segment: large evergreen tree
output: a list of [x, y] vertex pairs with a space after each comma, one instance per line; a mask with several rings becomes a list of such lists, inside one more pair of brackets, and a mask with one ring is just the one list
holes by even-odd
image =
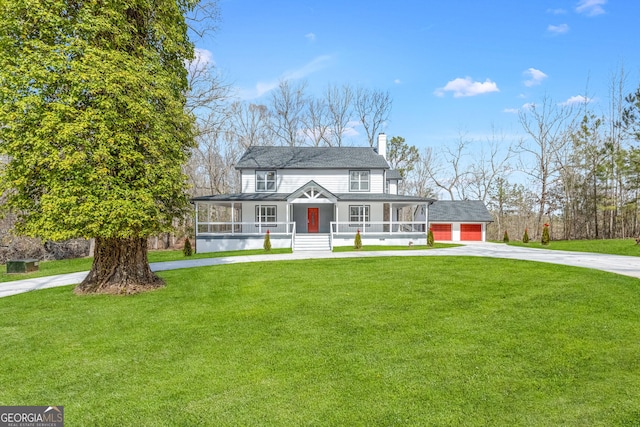
[[75, 292], [132, 293], [162, 285], [162, 281], [151, 272], [147, 259], [146, 236], [171, 229], [172, 220], [184, 214], [187, 204], [183, 167], [193, 143], [193, 120], [184, 110], [187, 79], [185, 62], [193, 57], [193, 46], [188, 37], [184, 15], [194, 6], [194, 0], [117, 0], [95, 1], [59, 0], [1, 0], [0, 9], [0, 153], [6, 155], [6, 162], [0, 174], [0, 183], [6, 207], [19, 215], [17, 230], [23, 234], [54, 240], [82, 237], [97, 239], [92, 271]]

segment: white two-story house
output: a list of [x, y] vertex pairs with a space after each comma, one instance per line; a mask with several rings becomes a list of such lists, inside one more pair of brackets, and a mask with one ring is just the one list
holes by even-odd
[[291, 248], [295, 251], [308, 250], [330, 250], [336, 246], [352, 246], [357, 232], [361, 234], [363, 245], [394, 245], [425, 244], [430, 217], [429, 212], [433, 199], [397, 194], [401, 176], [390, 167], [386, 159], [386, 135], [382, 134], [378, 137], [378, 150], [367, 147], [291, 147], [255, 146], [248, 149], [236, 164], [236, 169], [241, 172], [241, 193], [199, 197], [192, 199], [196, 209], [196, 251], [207, 252], [263, 248], [265, 234], [269, 231], [272, 248]]

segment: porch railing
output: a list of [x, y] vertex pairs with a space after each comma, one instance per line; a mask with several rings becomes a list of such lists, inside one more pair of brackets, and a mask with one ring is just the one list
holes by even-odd
[[426, 233], [427, 228], [425, 222], [390, 222], [331, 222], [331, 234], [355, 234], [359, 229], [361, 234], [373, 233], [378, 234], [396, 234], [400, 233], [407, 234], [419, 234]]
[[197, 222], [197, 235], [218, 235], [222, 234], [229, 235], [264, 235], [268, 229], [270, 234], [295, 235], [295, 222], [272, 222], [268, 223], [264, 222], [261, 223], [257, 222]]

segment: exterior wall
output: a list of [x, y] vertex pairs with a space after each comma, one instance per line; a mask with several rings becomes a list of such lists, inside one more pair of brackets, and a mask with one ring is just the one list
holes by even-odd
[[[367, 235], [360, 234], [363, 246], [369, 245], [382, 246], [408, 246], [411, 242], [411, 245], [426, 245], [426, 232], [423, 237], [418, 238], [414, 236], [409, 236], [395, 235], [392, 237], [367, 237]], [[333, 242], [333, 247], [350, 246], [354, 246], [355, 232], [353, 237], [334, 237]]]
[[388, 189], [388, 194], [398, 195], [398, 180], [389, 180]]
[[[461, 242], [461, 222], [437, 222], [433, 221], [429, 224], [441, 223], [452, 224], [452, 242]], [[464, 224], [480, 224], [482, 227], [482, 241], [485, 242], [486, 240], [486, 231], [487, 225], [486, 223], [468, 222], [464, 222]]]
[[296, 233], [307, 233], [308, 208], [319, 208], [319, 233], [330, 233], [330, 222], [333, 221], [334, 211], [333, 204], [295, 204], [293, 207], [293, 218], [290, 220], [296, 222]]
[[[242, 237], [226, 235], [218, 236], [198, 236], [195, 242], [196, 246], [196, 253], [220, 252], [225, 251], [263, 249], [264, 241], [264, 236], [249, 237], [245, 236]], [[270, 241], [273, 248], [291, 248], [291, 236], [284, 236], [270, 235]]]
[[342, 223], [351, 221], [349, 217], [350, 212], [349, 206], [361, 206], [363, 205], [370, 206], [370, 216], [369, 221], [375, 222], [378, 221], [384, 221], [384, 203], [378, 202], [355, 202], [341, 202], [337, 203], [338, 215], [337, 221]]
[[263, 206], [276, 206], [276, 222], [285, 222], [287, 219], [287, 211], [286, 213], [287, 206], [285, 202], [242, 202], [242, 219], [236, 219], [237, 222], [256, 222], [256, 206], [260, 205]]
[[[326, 170], [319, 170], [285, 169], [276, 171], [276, 177], [277, 187], [276, 192], [281, 193], [292, 193], [310, 181], [314, 181], [332, 193], [349, 193], [349, 170], [344, 169]], [[370, 189], [368, 193], [384, 193], [384, 171], [381, 169], [372, 169], [370, 172]], [[255, 170], [251, 169], [242, 170], [242, 193], [255, 193]]]

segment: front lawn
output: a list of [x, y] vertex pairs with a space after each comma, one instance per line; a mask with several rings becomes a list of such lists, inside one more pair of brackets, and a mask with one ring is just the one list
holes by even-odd
[[[51, 261], [43, 261], [39, 262], [39, 270], [36, 272], [17, 274], [7, 274], [6, 265], [0, 265], [0, 283], [18, 280], [84, 271], [88, 271], [91, 269], [93, 258], [85, 257], [87, 258], [80, 258]], [[267, 254], [263, 249], [255, 250], [234, 251], [194, 254], [189, 257], [185, 257], [182, 250], [169, 250], [149, 251], [148, 255], [149, 263], [171, 261], [221, 257], [262, 254]], [[284, 249], [274, 248], [269, 252], [270, 254], [291, 253], [291, 249]]]
[[630, 238], [628, 239], [614, 239], [582, 240], [552, 240], [549, 245], [544, 246], [539, 242], [530, 241], [529, 243], [525, 244], [520, 241], [511, 241], [508, 245], [536, 248], [571, 251], [600, 253], [633, 256], [640, 256], [640, 245], [636, 244], [635, 239]]
[[27, 293], [0, 299], [0, 385], [0, 405], [64, 405], [67, 424], [112, 426], [291, 425], [638, 425], [640, 421], [640, 280], [599, 271], [522, 261], [465, 257], [398, 257], [292, 261], [228, 265], [162, 272], [167, 288], [130, 297], [72, 295], [72, 286]]

